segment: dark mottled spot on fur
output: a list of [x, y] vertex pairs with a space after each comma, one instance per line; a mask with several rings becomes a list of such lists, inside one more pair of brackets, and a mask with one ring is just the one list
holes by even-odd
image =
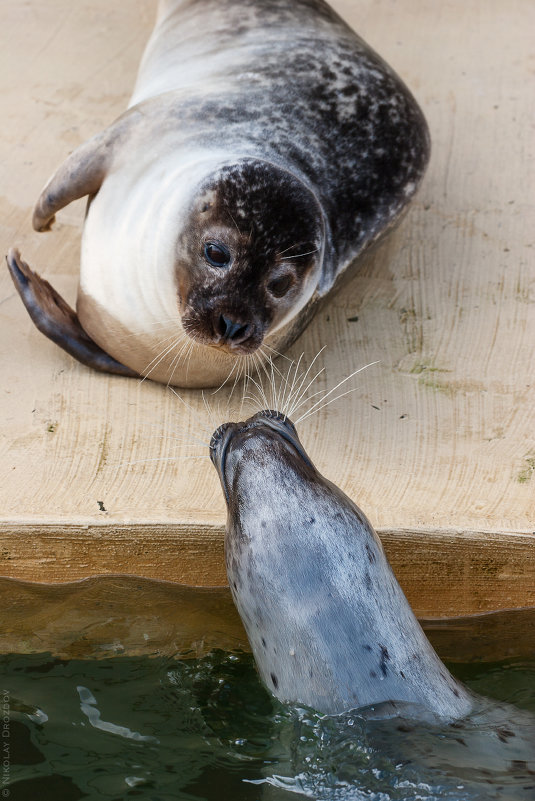
[[275, 674], [271, 672], [270, 677], [272, 682], [275, 689], [279, 688], [278, 687], [278, 680]]
[[460, 744], [466, 747], [468, 747], [467, 744], [464, 739], [459, 737], [454, 739]]
[[364, 644], [363, 647], [366, 651], [370, 652], [372, 651], [372, 647], [369, 645], [368, 644]]
[[455, 697], [459, 697], [460, 695], [459, 691], [455, 688], [453, 690], [453, 695], [454, 693]]
[[261, 640], [261, 642], [264, 648], [266, 648], [266, 642], [264, 637], [262, 637]]
[[368, 543], [365, 543], [365, 548], [368, 559], [370, 563], [371, 564], [375, 563], [376, 559], [375, 555], [371, 549]]
[[380, 664], [380, 668], [383, 676], [386, 676], [388, 672], [387, 662], [390, 660], [390, 656], [387, 647], [383, 645], [380, 645], [381, 657]]
[[414, 730], [414, 727], [409, 726], [407, 723], [401, 723], [397, 728], [398, 731], [408, 733], [406, 732], [410, 732]]
[[370, 677], [375, 678], [377, 677], [377, 673], [373, 670], [370, 670]]
[[499, 740], [504, 743], [507, 743], [508, 739], [515, 736], [513, 732], [503, 727], [495, 729]]
[[399, 674], [403, 679], [405, 679], [405, 676], [402, 670], [401, 671], [400, 669]]
[[366, 571], [365, 574], [365, 585], [367, 590], [371, 592], [372, 586], [372, 581], [370, 575], [368, 571]]

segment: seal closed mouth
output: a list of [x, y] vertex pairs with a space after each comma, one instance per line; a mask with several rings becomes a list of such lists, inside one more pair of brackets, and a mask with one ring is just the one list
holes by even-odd
[[315, 469], [299, 440], [295, 427], [291, 420], [279, 411], [268, 409], [259, 412], [246, 420], [234, 423], [228, 422], [220, 426], [213, 434], [209, 446], [211, 460], [218, 472], [224, 491], [227, 503], [229, 499], [225, 470], [229, 446], [234, 439], [240, 435], [249, 436], [257, 429], [261, 429], [272, 436], [281, 438], [290, 444], [292, 448], [307, 465]]

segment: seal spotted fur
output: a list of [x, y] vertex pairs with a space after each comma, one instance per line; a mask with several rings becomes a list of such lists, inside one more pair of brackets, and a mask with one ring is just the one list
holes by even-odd
[[418, 187], [429, 156], [428, 130], [416, 102], [399, 78], [322, 0], [195, 0], [171, 0], [160, 5], [156, 26], [145, 51], [129, 110], [106, 130], [76, 150], [49, 181], [36, 206], [33, 223], [36, 230], [48, 230], [57, 211], [77, 197], [90, 196], [83, 236], [77, 314], [58, 305], [44, 282], [12, 250], [7, 258], [12, 276], [33, 319], [53, 319], [40, 330], [54, 330], [54, 341], [88, 365], [98, 350], [112, 357], [110, 362], [95, 357], [93, 366], [152, 378], [182, 386], [211, 386], [225, 379], [247, 357], [266, 358], [265, 346], [281, 350], [297, 337], [321, 302], [351, 274], [358, 257], [397, 221]]
[[[271, 692], [283, 702], [335, 716], [343, 741], [356, 734], [344, 724], [354, 709], [365, 724], [367, 740], [391, 759], [425, 769], [426, 776], [457, 777], [457, 783], [484, 790], [484, 798], [509, 799], [532, 798], [535, 787], [535, 718], [529, 712], [471, 693], [449, 673], [431, 646], [414, 615], [390, 567], [380, 541], [365, 515], [340, 489], [319, 474], [301, 445], [294, 426], [283, 413], [264, 410], [244, 422], [223, 424], [213, 435], [209, 452], [220, 478], [228, 509], [225, 543], [226, 568], [233, 599], [244, 625], [261, 678]], [[299, 777], [299, 788], [306, 788], [308, 767]], [[311, 791], [316, 798], [317, 785], [312, 773]]]
[[354, 708], [393, 702], [439, 718], [460, 718], [473, 708], [470, 696], [441, 663], [416, 619], [388, 563], [379, 538], [363, 513], [340, 489], [319, 474], [302, 447], [292, 423], [280, 413], [264, 411], [241, 423], [227, 423], [214, 433], [209, 451], [219, 475], [229, 510], [225, 543], [227, 573], [234, 601], [244, 624], [262, 680], [280, 700], [309, 706], [322, 713], [340, 713]]

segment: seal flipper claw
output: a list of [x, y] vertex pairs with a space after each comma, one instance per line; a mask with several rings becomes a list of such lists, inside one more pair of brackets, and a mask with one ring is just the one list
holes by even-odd
[[80, 324], [77, 314], [49, 283], [33, 271], [22, 259], [17, 249], [11, 249], [6, 258], [11, 277], [31, 318], [38, 330], [83, 364], [100, 371], [130, 377], [140, 377], [137, 373], [114, 359], [104, 351], [89, 337]]

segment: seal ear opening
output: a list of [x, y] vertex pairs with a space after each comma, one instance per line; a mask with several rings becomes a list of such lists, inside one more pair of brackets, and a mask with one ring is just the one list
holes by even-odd
[[136, 372], [118, 362], [103, 350], [86, 334], [79, 321], [77, 314], [49, 283], [38, 275], [22, 260], [18, 251], [12, 248], [6, 257], [9, 270], [14, 283], [30, 316], [38, 330], [83, 364], [103, 372], [108, 372], [129, 377], [139, 377]]
[[116, 146], [122, 142], [137, 114], [132, 109], [120, 117], [115, 123], [80, 146], [64, 161], [44, 187], [34, 209], [32, 221], [34, 230], [42, 232], [50, 229], [54, 221], [56, 212], [73, 201], [82, 197], [95, 194], [99, 189], [111, 165]]

